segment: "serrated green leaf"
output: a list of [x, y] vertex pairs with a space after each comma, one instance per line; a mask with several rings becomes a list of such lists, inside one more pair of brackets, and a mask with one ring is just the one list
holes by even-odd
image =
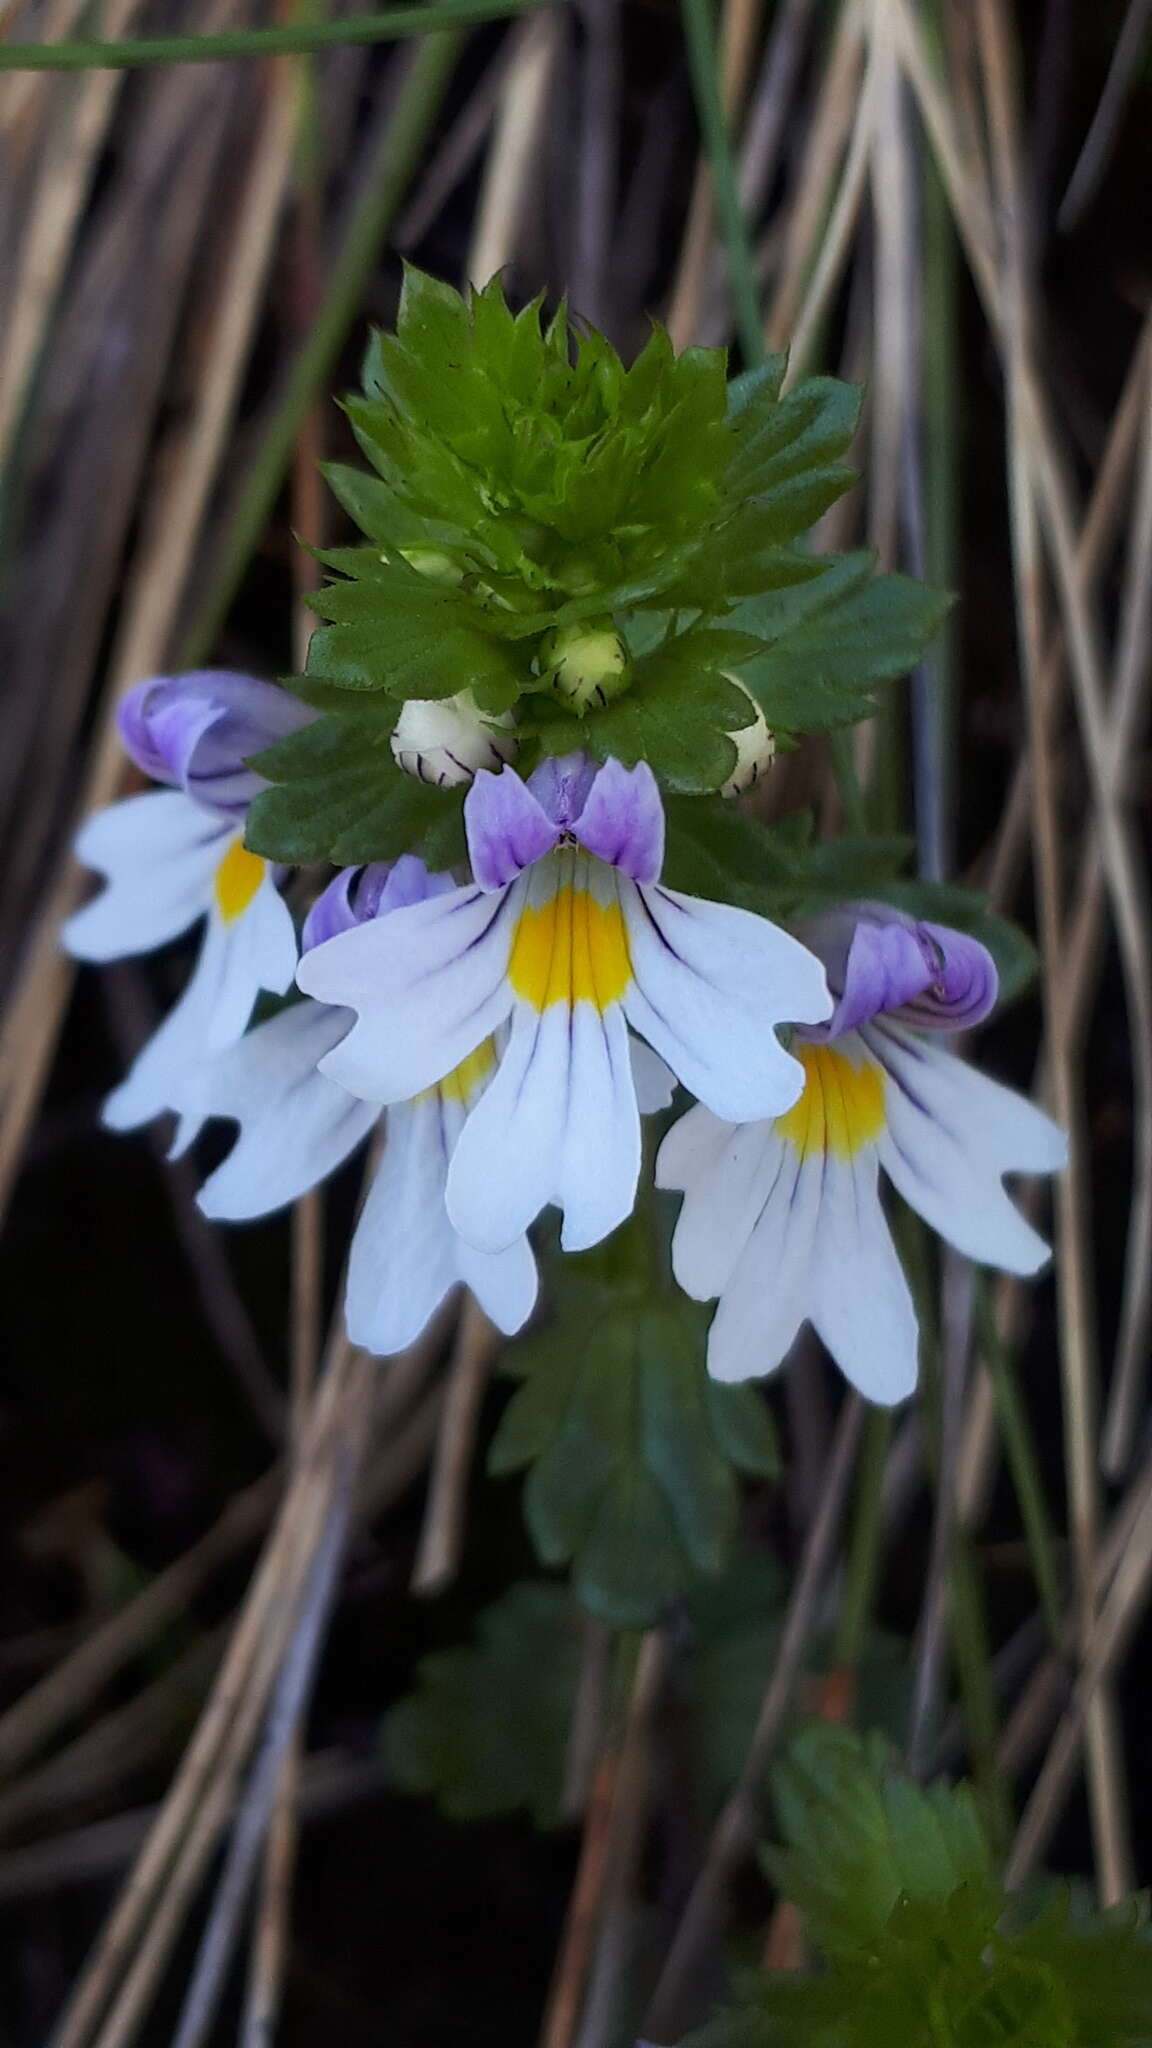
[[725, 473], [725, 489], [732, 498], [775, 496], [785, 484], [834, 464], [850, 445], [858, 424], [861, 401], [859, 388], [825, 376], [805, 380], [780, 400], [769, 401], [766, 390], [756, 394], [740, 412], [734, 423], [735, 450]]
[[666, 845], [663, 879], [669, 886], [714, 900], [728, 901], [778, 920], [790, 916], [805, 894], [804, 870], [787, 835], [767, 826], [732, 802], [710, 795], [690, 798], [671, 796], [665, 801]]
[[515, 1585], [479, 1618], [475, 1646], [437, 1653], [421, 1661], [415, 1690], [386, 1716], [381, 1731], [383, 1754], [399, 1785], [408, 1791], [431, 1793], [448, 1817], [465, 1821], [527, 1808], [541, 1829], [558, 1823], [569, 1727], [579, 1668], [581, 1640], [580, 1617], [565, 1589], [545, 1582]]
[[824, 731], [867, 715], [875, 706], [875, 685], [906, 673], [918, 661], [952, 600], [902, 576], [886, 575], [872, 578], [823, 603], [818, 598], [820, 583], [810, 586], [812, 601], [804, 616], [783, 630], [761, 657], [740, 667], [740, 676], [760, 705], [771, 729], [793, 732]]
[[961, 1889], [982, 1902], [992, 1930], [1003, 1903], [969, 1791], [964, 1787], [920, 1791], [900, 1775], [882, 1743], [866, 1741], [847, 1729], [816, 1722], [799, 1732], [773, 1776], [773, 1796], [786, 1848], [764, 1852], [774, 1878], [805, 1915], [813, 1941], [829, 1955], [873, 1952], [883, 1940], [900, 1899], [945, 1903]]
[[255, 757], [255, 766], [275, 784], [255, 797], [246, 820], [246, 844], [266, 858], [291, 863], [328, 860], [340, 866], [396, 858], [404, 852], [419, 852], [433, 870], [447, 870], [465, 855], [461, 788], [439, 789], [399, 771], [390, 754], [387, 730], [374, 731], [325, 716]]
[[489, 1468], [500, 1473], [531, 1465], [525, 1489], [525, 1512], [541, 1557], [549, 1564], [571, 1563], [575, 1591], [592, 1610], [621, 1626], [644, 1626], [658, 1617], [670, 1599], [721, 1568], [733, 1536], [737, 1487], [728, 1445], [735, 1439], [747, 1469], [768, 1459], [767, 1438], [728, 1413], [719, 1431], [703, 1358], [707, 1311], [681, 1297], [646, 1299], [633, 1290], [623, 1299], [592, 1272], [568, 1281], [567, 1315], [511, 1354], [511, 1370], [523, 1378], [495, 1434]]
[[788, 363], [787, 350], [765, 356], [762, 362], [729, 381], [727, 395], [728, 419], [734, 419], [747, 410], [753, 402], [772, 403], [778, 399]]

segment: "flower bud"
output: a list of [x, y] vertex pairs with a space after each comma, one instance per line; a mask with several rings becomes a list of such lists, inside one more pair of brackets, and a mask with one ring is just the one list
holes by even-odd
[[488, 717], [480, 715], [470, 692], [462, 692], [452, 698], [439, 700], [410, 700], [404, 704], [390, 742], [393, 755], [402, 770], [424, 781], [444, 787], [470, 782], [479, 769], [498, 770], [513, 759], [518, 751], [510, 712]]
[[736, 749], [736, 760], [730, 775], [721, 786], [719, 793], [724, 797], [735, 797], [749, 790], [772, 763], [776, 754], [776, 742], [762, 711], [744, 684], [736, 677], [729, 674], [727, 678], [748, 698], [754, 709], [754, 717], [749, 724], [728, 734]]
[[566, 700], [581, 716], [590, 708], [603, 707], [629, 687], [631, 677], [629, 656], [624, 642], [609, 619], [558, 627], [545, 638], [539, 651], [539, 667], [559, 696]]

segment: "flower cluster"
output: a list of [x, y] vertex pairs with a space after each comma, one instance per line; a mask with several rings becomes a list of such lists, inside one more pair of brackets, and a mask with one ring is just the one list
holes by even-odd
[[[677, 1083], [696, 1099], [662, 1139], [655, 1178], [684, 1197], [672, 1247], [674, 1275], [688, 1296], [717, 1301], [708, 1364], [721, 1381], [771, 1372], [809, 1320], [850, 1379], [875, 1401], [898, 1401], [916, 1382], [916, 1315], [880, 1204], [879, 1168], [930, 1226], [970, 1256], [1021, 1274], [1037, 1269], [1047, 1249], [1003, 1192], [1006, 1171], [1053, 1172], [1064, 1160], [1063, 1136], [1034, 1106], [973, 1070], [938, 1040], [987, 1016], [998, 992], [993, 960], [977, 940], [868, 901], [785, 930], [752, 911], [684, 893], [663, 883], [665, 808], [650, 766], [574, 755], [545, 758], [525, 780], [486, 733], [466, 760], [450, 734], [452, 761], [468, 785], [463, 812], [469, 875], [432, 871], [415, 854], [342, 870], [294, 916], [284, 891], [290, 876], [244, 846], [244, 814], [262, 785], [249, 759], [302, 727], [311, 714], [280, 689], [240, 676], [207, 672], [144, 682], [124, 703], [120, 729], [133, 760], [170, 788], [129, 797], [86, 825], [77, 849], [108, 885], [65, 929], [71, 952], [94, 961], [150, 951], [206, 920], [199, 956], [185, 992], [105, 1107], [106, 1121], [124, 1129], [173, 1110], [185, 1146], [210, 1116], [236, 1121], [240, 1134], [199, 1197], [206, 1215], [239, 1221], [277, 1209], [325, 1179], [383, 1122], [382, 1150], [350, 1251], [345, 1311], [353, 1340], [383, 1355], [411, 1343], [450, 1289], [465, 1284], [502, 1331], [519, 1330], [536, 1303], [537, 1269], [527, 1233], [548, 1204], [560, 1210], [566, 1252], [598, 1245], [632, 1213], [642, 1170], [641, 1115], [669, 1107]], [[258, 996], [287, 996], [295, 997], [250, 1029]]]

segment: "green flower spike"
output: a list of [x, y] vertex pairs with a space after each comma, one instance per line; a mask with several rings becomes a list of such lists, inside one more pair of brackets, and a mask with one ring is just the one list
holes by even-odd
[[724, 351], [689, 349], [678, 356], [659, 327], [627, 369], [606, 340], [560, 311], [546, 322], [539, 301], [514, 315], [498, 281], [466, 297], [414, 270], [407, 271], [394, 334], [373, 337], [361, 394], [345, 410], [371, 471], [333, 464], [327, 481], [365, 539], [321, 556], [335, 578], [311, 600], [322, 621], [294, 690], [323, 716], [259, 758], [271, 784], [249, 814], [248, 844], [270, 858], [366, 861], [417, 849], [440, 861], [459, 856], [462, 781], [413, 791], [390, 746], [406, 703], [468, 698], [480, 719], [514, 725], [520, 769], [578, 748], [630, 765], [647, 760], [664, 791], [696, 796], [744, 785], [750, 753], [763, 753], [764, 727], [779, 738], [853, 721], [873, 711], [876, 684], [911, 667], [945, 609], [941, 598], [900, 577], [874, 577], [870, 556], [822, 558], [805, 550], [801, 537], [853, 479], [843, 462], [859, 413], [857, 391], [830, 378], [809, 379], [782, 397], [783, 357], [728, 385]]

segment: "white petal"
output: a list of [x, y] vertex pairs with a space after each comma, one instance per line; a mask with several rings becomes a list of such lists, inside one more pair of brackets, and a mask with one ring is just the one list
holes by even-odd
[[1013, 1273], [1032, 1274], [1046, 1261], [1050, 1248], [1013, 1205], [1000, 1183], [1006, 1170], [1055, 1171], [1067, 1158], [1063, 1134], [1036, 1107], [936, 1045], [898, 1028], [868, 1029], [862, 1035], [886, 1072], [886, 1130], [880, 1141], [880, 1160], [902, 1197], [937, 1231], [966, 1256]]
[[324, 1072], [352, 1092], [380, 1104], [406, 1101], [422, 1093], [458, 1066], [508, 1015], [513, 1000], [505, 976], [513, 919], [521, 885], [515, 884], [507, 893], [488, 896], [471, 886], [407, 906], [332, 939], [304, 955], [297, 973], [298, 986], [321, 1000], [355, 1009], [359, 1021], [325, 1063]]
[[177, 937], [211, 906], [214, 875], [222, 852], [235, 835], [236, 825], [176, 791], [153, 791], [131, 797], [93, 815], [79, 833], [75, 849], [79, 860], [106, 876], [106, 888], [66, 923], [61, 934], [64, 948], [78, 959], [105, 961], [151, 951]]
[[693, 1298], [704, 1299], [720, 1295], [751, 1236], [780, 1171], [779, 1148], [770, 1121], [739, 1125], [723, 1122], [699, 1104], [675, 1125], [663, 1142], [656, 1163], [657, 1186], [684, 1189], [685, 1199], [675, 1238], [676, 1277]]
[[888, 1405], [906, 1398], [915, 1388], [918, 1366], [918, 1325], [910, 1292], [880, 1204], [876, 1148], [866, 1145], [848, 1160], [826, 1155], [820, 1208], [813, 1246], [809, 1316], [817, 1332], [845, 1376], [871, 1401]]
[[481, 1252], [456, 1235], [456, 1247], [459, 1275], [489, 1318], [505, 1335], [514, 1335], [525, 1325], [535, 1305], [538, 1289], [537, 1266], [528, 1238], [522, 1235], [511, 1245], [496, 1253]]
[[497, 1073], [469, 1117], [453, 1157], [448, 1184], [448, 1210], [460, 1234], [480, 1250], [497, 1251], [514, 1242], [549, 1201], [564, 1209], [562, 1245], [575, 1251], [600, 1241], [632, 1212], [640, 1162], [639, 1119], [623, 1014], [613, 1005], [602, 1016], [590, 1002], [552, 1003], [542, 1013], [526, 1003], [515, 1006], [510, 1039]]
[[630, 1054], [633, 1078], [639, 1108], [642, 1115], [655, 1114], [667, 1109], [671, 1104], [676, 1086], [676, 1078], [666, 1064], [643, 1040], [634, 1037], [630, 1038]]
[[641, 888], [620, 878], [620, 900], [626, 914], [634, 984], [623, 1000], [630, 1023], [666, 1061], [680, 1080], [721, 1118], [734, 1123], [780, 1115], [798, 1099], [804, 1079], [801, 1067], [779, 1044], [772, 1027], [783, 1021], [822, 1021], [832, 1010], [821, 963], [794, 939], [750, 912], [657, 888]]
[[241, 1038], [260, 990], [282, 993], [291, 985], [297, 944], [291, 917], [268, 872], [244, 912], [227, 923], [213, 910], [200, 954], [183, 996], [142, 1050], [125, 1080], [104, 1104], [104, 1121], [114, 1129], [131, 1129], [171, 1108], [180, 1109], [181, 1123], [173, 1152], [185, 1150], [207, 1113], [203, 1103], [212, 1056]]
[[[783, 1361], [810, 1309], [812, 1298], [812, 1258], [820, 1215], [823, 1159], [819, 1154], [802, 1160], [792, 1145], [772, 1137], [767, 1148], [772, 1178], [756, 1227], [725, 1285], [709, 1336], [708, 1369], [720, 1380], [737, 1380], [769, 1373]], [[673, 1267], [677, 1271], [677, 1246], [673, 1240]]]
[[350, 1253], [345, 1308], [348, 1333], [354, 1343], [377, 1355], [389, 1355], [412, 1344], [459, 1277], [455, 1236], [447, 1217], [444, 1200], [446, 1161], [437, 1096], [390, 1109], [383, 1157], [357, 1225]]
[[379, 1108], [350, 1095], [318, 1071], [318, 1062], [350, 1028], [352, 1014], [305, 999], [261, 1025], [212, 1059], [204, 1078], [199, 1105], [204, 1115], [231, 1118], [240, 1124], [239, 1136], [229, 1156], [203, 1186], [198, 1199], [202, 1212], [215, 1219], [241, 1220], [263, 1215], [292, 1202], [332, 1173], [362, 1141], [379, 1116]]

